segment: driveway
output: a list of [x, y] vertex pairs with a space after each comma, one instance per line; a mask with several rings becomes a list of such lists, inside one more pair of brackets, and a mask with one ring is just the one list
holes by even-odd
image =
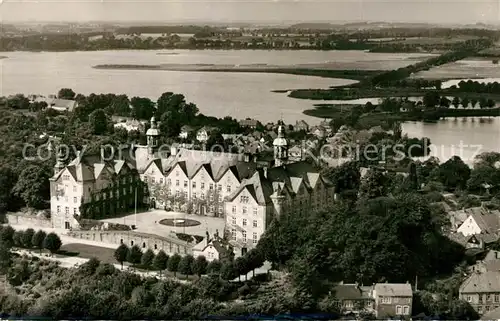
[[[105, 222], [116, 223], [136, 226], [138, 232], [148, 233], [163, 236], [168, 235], [172, 232], [179, 233], [184, 233], [193, 235], [206, 236], [206, 230], [212, 236], [217, 230], [222, 237], [224, 231], [225, 223], [224, 219], [205, 216], [192, 215], [176, 212], [169, 212], [162, 210], [151, 210], [151, 211], [128, 215], [124, 217], [103, 219], [100, 221]], [[162, 219], [169, 219], [167, 218], [190, 219], [195, 220], [200, 222], [200, 225], [189, 227], [177, 227], [164, 225], [159, 223]]]

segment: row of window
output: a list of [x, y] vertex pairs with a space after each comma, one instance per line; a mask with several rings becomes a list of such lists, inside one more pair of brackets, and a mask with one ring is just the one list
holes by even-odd
[[[68, 215], [69, 215], [70, 211], [70, 208], [69, 207], [65, 207], [65, 214]], [[59, 215], [61, 212], [61, 206], [58, 205], [56, 210]], [[73, 214], [76, 215], [78, 214], [78, 208], [73, 208]]]
[[[242, 214], [247, 214], [248, 210], [247, 207], [243, 206], [242, 209]], [[258, 211], [258, 208], [256, 207], [251, 208], [253, 209], [253, 215], [257, 215]], [[232, 206], [232, 213], [235, 214], [237, 213], [237, 208], [236, 206]]]
[[397, 305], [396, 308], [396, 315], [408, 315], [410, 314], [409, 310], [409, 306], [403, 306]]
[[[242, 226], [247, 226], [248, 221], [245, 217], [243, 220], [242, 218]], [[238, 224], [237, 223], [236, 217], [232, 217], [232, 224], [234, 225]], [[257, 220], [253, 220], [253, 227], [258, 227], [258, 223]]]
[[[222, 185], [218, 184], [215, 184], [217, 191], [222, 192]], [[229, 193], [232, 191], [231, 185], [227, 185], [226, 188], [226, 192]], [[165, 180], [167, 186], [171, 186], [172, 184], [171, 179], [166, 179], [166, 182]], [[192, 185], [192, 189], [196, 189], [197, 187], [197, 182], [193, 180]], [[186, 188], [188, 187], [188, 181], [184, 179], [183, 183], [183, 187]], [[205, 183], [201, 181], [200, 185], [200, 189], [205, 189]], [[209, 190], [214, 190], [214, 184], [210, 182], [209, 186]], [[156, 181], [155, 177], [150, 177], [149, 179], [152, 183], [156, 183]], [[180, 180], [175, 180], [175, 186], [178, 187], [180, 186]], [[164, 179], [160, 178], [158, 183], [163, 184], [164, 183]], [[148, 178], [146, 178], [147, 182]]]
[[[487, 294], [486, 298], [486, 302], [490, 302], [494, 301], [496, 303], [500, 303], [500, 294]], [[479, 294], [479, 298], [478, 303], [483, 303], [483, 295], [481, 294]], [[471, 295], [467, 295], [466, 299], [468, 302], [472, 302], [472, 297]]]
[[[394, 298], [394, 303], [411, 303], [411, 298]], [[384, 304], [391, 304], [393, 300], [392, 301], [393, 297], [381, 297], [381, 303]]]
[[[256, 232], [253, 232], [252, 238], [252, 242], [253, 244], [257, 244], [258, 242], [258, 236]], [[233, 241], [236, 241], [237, 237], [237, 234], [236, 229], [232, 229], [231, 232], [231, 236]], [[243, 242], [246, 243], [247, 241], [247, 233], [246, 231], [242, 231], [241, 233]]]

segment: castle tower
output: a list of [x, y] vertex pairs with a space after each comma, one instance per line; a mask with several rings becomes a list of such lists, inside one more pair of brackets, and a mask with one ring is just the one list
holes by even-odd
[[278, 167], [283, 165], [287, 163], [288, 157], [288, 143], [285, 137], [284, 130], [282, 125], [281, 124], [278, 128], [278, 137], [273, 141], [275, 166]]
[[156, 121], [154, 115], [151, 119], [151, 127], [147, 130], [146, 134], [147, 138], [148, 151], [150, 155], [153, 155], [157, 148], [158, 148], [158, 144], [159, 130], [157, 127]]
[[54, 167], [54, 175], [60, 172], [65, 167], [64, 163], [65, 157], [64, 153], [60, 147], [59, 146], [59, 139], [55, 139], [49, 140], [47, 144], [47, 149], [51, 155], [54, 151], [56, 154], [56, 163]]

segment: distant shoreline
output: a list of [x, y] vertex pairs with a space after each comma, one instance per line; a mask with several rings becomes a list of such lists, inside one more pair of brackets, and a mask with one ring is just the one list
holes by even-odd
[[307, 68], [299, 66], [291, 66], [291, 67], [261, 64], [227, 65], [205, 64], [195, 64], [177, 65], [169, 64], [147, 65], [121, 64], [94, 65], [93, 68], [98, 69], [131, 70], [148, 70], [171, 71], [186, 71], [209, 72], [241, 72], [264, 73], [288, 74], [293, 75], [312, 76], [326, 78], [346, 79], [359, 81], [378, 73], [383, 72], [378, 70], [331, 70], [325, 69]]

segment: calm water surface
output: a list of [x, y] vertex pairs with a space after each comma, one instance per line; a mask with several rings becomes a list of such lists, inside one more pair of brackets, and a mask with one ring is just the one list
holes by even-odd
[[[303, 115], [302, 110], [312, 108], [313, 102], [305, 100], [291, 99], [284, 94], [269, 92], [274, 89], [325, 88], [352, 83], [351, 80], [288, 75], [249, 73], [221, 73], [174, 71], [128, 70], [94, 70], [92, 66], [101, 64], [263, 64], [288, 66], [309, 64], [314, 65], [323, 65], [331, 69], [351, 68], [356, 65], [361, 69], [378, 69], [397, 68], [410, 64], [423, 57], [423, 55], [392, 54], [374, 54], [358, 51], [211, 51], [168, 50], [170, 51], [117, 51], [42, 53], [14, 52], [2, 53], [9, 58], [0, 60], [0, 96], [19, 93], [49, 94], [57, 92], [60, 88], [69, 87], [80, 93], [124, 93], [130, 96], [144, 96], [156, 99], [162, 93], [168, 91], [184, 94], [188, 100], [197, 104], [202, 113], [221, 117], [228, 115], [238, 118], [252, 117], [264, 121], [275, 121], [282, 117], [287, 122], [294, 122], [298, 119], [305, 119], [316, 124], [317, 119]], [[157, 53], [176, 53], [161, 55]]]
[[[353, 83], [349, 80], [289, 75], [249, 73], [226, 73], [136, 70], [98, 70], [91, 67], [100, 64], [262, 64], [289, 66], [307, 64], [332, 69], [392, 69], [411, 64], [423, 55], [389, 54], [373, 54], [360, 51], [249, 51], [122, 51], [39, 53], [17, 52], [1, 53], [9, 58], [0, 60], [0, 95], [23, 93], [48, 94], [57, 92], [60, 88], [69, 87], [82, 94], [99, 93], [123, 93], [131, 96], [145, 96], [155, 99], [162, 93], [167, 91], [183, 93], [188, 100], [197, 104], [202, 113], [221, 117], [228, 115], [238, 118], [252, 117], [265, 122], [278, 120], [282, 117], [286, 122], [293, 123], [300, 118], [312, 123], [318, 123], [318, 119], [303, 115], [302, 111], [322, 101], [312, 101], [288, 98], [286, 94], [272, 93], [272, 89], [323, 88]], [[403, 130], [411, 136], [429, 137], [438, 150], [433, 147], [434, 155], [444, 160], [460, 152], [465, 160], [470, 160], [477, 148], [471, 145], [480, 145], [483, 151], [500, 150], [500, 119], [486, 119], [472, 118], [465, 121], [450, 119], [435, 123], [404, 123]], [[174, 54], [157, 55], [161, 52]], [[466, 146], [459, 149], [460, 142]]]
[[429, 137], [431, 140], [431, 156], [437, 156], [442, 162], [455, 155], [459, 156], [467, 163], [471, 164], [478, 153], [489, 151], [495, 151], [500, 152], [500, 118], [485, 118], [472, 117], [468, 118], [450, 118], [441, 120], [435, 123], [413, 122], [407, 122], [403, 124], [403, 131], [411, 137]]

